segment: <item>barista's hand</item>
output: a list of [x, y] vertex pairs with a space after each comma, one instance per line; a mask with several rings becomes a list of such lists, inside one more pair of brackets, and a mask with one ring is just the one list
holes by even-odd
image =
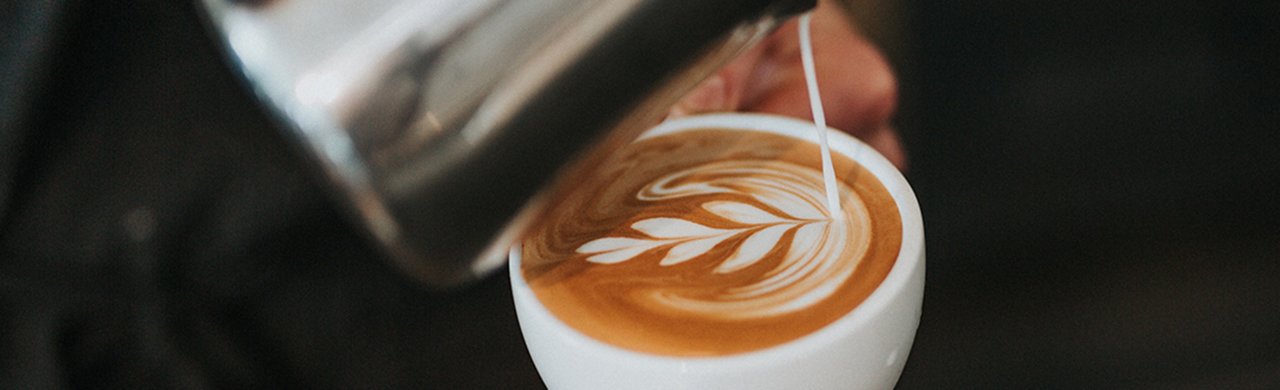
[[[861, 36], [836, 4], [821, 0], [811, 19], [811, 36], [814, 49], [816, 75], [829, 126], [848, 132], [874, 147], [901, 169], [905, 164], [905, 155], [896, 132], [889, 122], [895, 109], [897, 96], [896, 81], [887, 62], [873, 45]], [[716, 111], [745, 111], [764, 112], [808, 119], [812, 118], [801, 62], [796, 18], [788, 22], [758, 45], [705, 81], [683, 98], [671, 111], [673, 116]]]

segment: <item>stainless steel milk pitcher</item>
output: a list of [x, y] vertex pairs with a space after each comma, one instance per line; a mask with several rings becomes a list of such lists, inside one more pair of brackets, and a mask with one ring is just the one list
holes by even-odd
[[591, 160], [660, 119], [669, 104], [739, 51], [771, 31], [783, 18], [812, 7], [814, 0], [362, 0], [201, 0], [214, 31], [224, 40], [232, 60], [258, 94], [318, 162], [341, 200], [402, 270], [433, 287], [458, 285], [498, 268], [522, 227], [539, 212], [539, 198], [573, 180], [574, 172], [589, 168]]

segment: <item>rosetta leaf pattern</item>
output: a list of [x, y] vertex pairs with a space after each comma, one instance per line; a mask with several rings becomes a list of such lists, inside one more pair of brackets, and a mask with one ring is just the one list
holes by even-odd
[[667, 283], [642, 283], [626, 294], [644, 307], [656, 307], [712, 318], [760, 318], [799, 311], [825, 300], [854, 275], [859, 256], [856, 252], [871, 240], [867, 234], [850, 234], [869, 222], [865, 209], [856, 197], [847, 198], [849, 207], [841, 209], [841, 218], [831, 218], [826, 208], [821, 171], [784, 161], [728, 160], [708, 163], [658, 177], [634, 193], [636, 201], [655, 204], [661, 216], [645, 215], [587, 241], [576, 248], [578, 259], [606, 267], [640, 264], [649, 280], [680, 280], [678, 287]]
[[[733, 200], [715, 200], [702, 203], [699, 207], [724, 220], [716, 226], [733, 226], [720, 229], [677, 217], [654, 217], [633, 222], [629, 227], [644, 237], [608, 236], [589, 241], [577, 248], [577, 253], [587, 255], [586, 261], [599, 264], [616, 264], [634, 259], [652, 251], [666, 251], [658, 265], [675, 266], [703, 256], [727, 242], [734, 241], [736, 246], [714, 269], [714, 273], [730, 273], [742, 270], [760, 261], [775, 248], [790, 231], [809, 225], [828, 221], [825, 211], [808, 196], [779, 187], [773, 182], [761, 182], [748, 179], [747, 184], [756, 184], [744, 199], [758, 200], [759, 205]], [[694, 195], [711, 188], [724, 193], [728, 187], [737, 190], [742, 187], [722, 186], [717, 183], [691, 183], [667, 186], [676, 180], [664, 179], [645, 191], [658, 196], [642, 200], [657, 201]]]
[[717, 215], [738, 223], [752, 225], [761, 225], [779, 221], [778, 216], [767, 212], [757, 207], [737, 202], [719, 201], [712, 201], [703, 204], [703, 208]]
[[687, 220], [676, 218], [659, 217], [638, 221], [632, 224], [632, 228], [651, 237], [659, 239], [672, 239], [693, 236], [709, 236], [724, 233], [724, 230], [709, 227]]
[[734, 254], [723, 262], [715, 269], [715, 273], [730, 273], [747, 267], [757, 262], [777, 244], [786, 231], [795, 226], [794, 224], [779, 224], [762, 229], [748, 237]]

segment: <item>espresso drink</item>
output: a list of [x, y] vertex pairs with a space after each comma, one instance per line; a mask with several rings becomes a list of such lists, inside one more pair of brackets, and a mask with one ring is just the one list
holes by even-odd
[[538, 222], [522, 244], [522, 272], [540, 302], [564, 323], [597, 340], [630, 350], [671, 356], [715, 356], [746, 352], [778, 345], [817, 331], [853, 310], [879, 285], [893, 265], [901, 246], [902, 225], [896, 205], [885, 188], [870, 172], [843, 154], [831, 156], [838, 183], [841, 219], [828, 214], [819, 146], [806, 141], [773, 133], [723, 129], [696, 129], [640, 139], [615, 155], [572, 192], [552, 201], [550, 212]]

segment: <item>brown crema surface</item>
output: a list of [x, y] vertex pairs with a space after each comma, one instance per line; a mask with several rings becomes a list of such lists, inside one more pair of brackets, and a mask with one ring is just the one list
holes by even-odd
[[[588, 336], [619, 347], [652, 354], [680, 356], [719, 356], [753, 351], [785, 343], [815, 332], [853, 310], [881, 283], [894, 264], [901, 244], [902, 226], [896, 204], [879, 180], [848, 157], [832, 152], [846, 218], [840, 227], [825, 216], [814, 218], [803, 210], [825, 211], [819, 146], [786, 136], [758, 132], [722, 129], [699, 129], [640, 140], [613, 156], [596, 174], [562, 198], [553, 200], [551, 209], [523, 241], [522, 272], [537, 297], [557, 318]], [[641, 195], [653, 192], [657, 181], [676, 195], [658, 197]], [[673, 221], [698, 229], [661, 229], [652, 227]], [[794, 186], [802, 186], [807, 196], [789, 196]], [[731, 268], [735, 256], [752, 260]], [[774, 176], [787, 179], [787, 185], [774, 185]], [[747, 210], [736, 214], [721, 210]], [[778, 198], [797, 204], [780, 204]], [[728, 166], [734, 169], [705, 169]]]

